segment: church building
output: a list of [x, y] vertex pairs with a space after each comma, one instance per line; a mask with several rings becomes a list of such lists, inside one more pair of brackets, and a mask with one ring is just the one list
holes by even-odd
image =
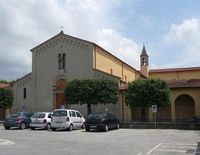
[[[195, 116], [199, 118], [200, 116], [200, 92], [199, 94], [200, 86], [200, 67], [190, 68], [159, 69], [153, 70], [149, 70], [149, 58], [144, 45], [140, 58], [140, 69], [139, 71], [110, 53], [95, 43], [67, 35], [62, 32], [30, 50], [32, 53], [32, 72], [17, 80], [13, 85], [14, 97], [14, 101], [12, 109], [12, 112], [21, 111], [28, 111], [32, 112], [45, 111], [51, 111], [64, 105], [65, 107], [78, 110], [85, 115], [87, 114], [87, 109], [86, 105], [70, 105], [64, 101], [64, 86], [70, 81], [74, 79], [85, 79], [89, 78], [108, 79], [114, 79], [118, 81], [120, 88], [120, 93], [118, 102], [116, 104], [100, 105], [92, 106], [92, 112], [101, 112], [107, 110], [123, 121], [139, 120], [140, 118], [139, 109], [135, 108], [133, 114], [125, 102], [125, 95], [124, 95], [127, 83], [142, 78], [159, 78], [167, 81], [171, 90], [170, 97], [171, 102], [168, 107], [158, 109], [158, 119], [165, 121], [170, 121], [185, 120]], [[147, 109], [147, 115], [150, 122], [152, 119], [152, 115], [149, 109]]]

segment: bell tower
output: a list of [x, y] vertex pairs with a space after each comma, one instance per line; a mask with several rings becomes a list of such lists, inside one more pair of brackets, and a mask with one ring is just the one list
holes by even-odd
[[143, 45], [142, 54], [141, 52], [140, 59], [140, 71], [144, 76], [149, 77], [149, 56], [147, 54], [145, 47], [145, 45]]

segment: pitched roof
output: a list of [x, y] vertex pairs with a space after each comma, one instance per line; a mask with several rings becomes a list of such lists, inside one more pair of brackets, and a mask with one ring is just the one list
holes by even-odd
[[16, 83], [23, 79], [28, 78], [26, 77], [32, 76], [32, 73], [29, 73], [20, 78], [14, 81], [14, 83]]
[[167, 81], [169, 88], [187, 88], [200, 87], [200, 79], [190, 79], [188, 80], [175, 80]]
[[146, 50], [145, 45], [143, 45], [143, 47], [142, 52], [140, 56], [148, 56]]
[[83, 39], [82, 39], [75, 37], [65, 34], [64, 33], [62, 30], [61, 32], [54, 36], [43, 42], [30, 50], [31, 51], [35, 50], [35, 49], [40, 47], [44, 45], [45, 44], [58, 36], [60, 36], [60, 35], [69, 37], [73, 39], [76, 39], [81, 41], [86, 42], [90, 44], [92, 44], [94, 43]]
[[57, 36], [61, 36], [60, 35], [69, 37], [73, 39], [78, 39], [76, 40], [82, 41], [86, 43], [91, 44], [98, 47], [102, 49], [107, 53], [115, 58], [119, 60], [124, 64], [125, 64], [137, 72], [141, 74], [140, 71], [139, 71], [125, 62], [120, 59], [103, 48], [97, 44], [93, 42], [82, 39], [75, 37], [65, 34], [64, 33], [62, 30], [60, 33], [47, 40], [35, 47], [30, 50], [31, 51], [32, 51], [42, 46], [51, 40], [57, 37]]
[[189, 67], [185, 68], [173, 68], [159, 69], [152, 69], [148, 72], [151, 73], [155, 73], [170, 72], [175, 72], [190, 71], [200, 71], [200, 67]]

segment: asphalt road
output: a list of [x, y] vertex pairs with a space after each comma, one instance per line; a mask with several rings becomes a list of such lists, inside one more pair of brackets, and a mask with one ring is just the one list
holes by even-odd
[[59, 131], [51, 132], [44, 130], [38, 130], [32, 131], [28, 129], [22, 130], [17, 129], [5, 130], [0, 125], [0, 155], [185, 155], [200, 155], [200, 146], [198, 146], [200, 141], [200, 131], [181, 130], [139, 129], [125, 129], [115, 130], [107, 132], [86, 132], [83, 130], [76, 130], [71, 132], [63, 131]]

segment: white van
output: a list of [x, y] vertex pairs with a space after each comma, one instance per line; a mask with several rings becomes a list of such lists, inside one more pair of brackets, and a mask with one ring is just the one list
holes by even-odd
[[76, 129], [84, 128], [85, 119], [84, 118], [80, 113], [80, 112], [75, 110], [69, 109], [55, 109], [53, 112], [52, 116], [51, 117], [51, 128], [54, 132], [57, 128], [65, 129], [71, 131], [71, 130]]

